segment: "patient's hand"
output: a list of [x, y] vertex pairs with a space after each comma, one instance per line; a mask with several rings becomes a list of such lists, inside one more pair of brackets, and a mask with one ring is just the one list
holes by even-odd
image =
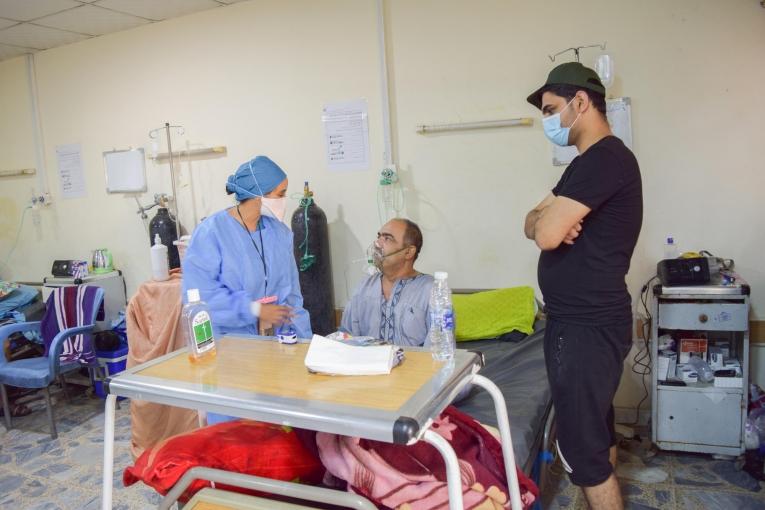
[[262, 304], [260, 312], [259, 320], [263, 323], [278, 325], [282, 324], [290, 318], [294, 317], [294, 313], [292, 307], [272, 304]]
[[564, 238], [563, 243], [570, 245], [573, 245], [575, 240], [579, 236], [582, 229], [582, 220], [580, 220], [569, 232]]

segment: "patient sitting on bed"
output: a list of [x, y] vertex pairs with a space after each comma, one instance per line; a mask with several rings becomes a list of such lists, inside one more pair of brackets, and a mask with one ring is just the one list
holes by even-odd
[[429, 326], [429, 299], [434, 277], [415, 271], [414, 265], [422, 248], [423, 240], [422, 233], [417, 224], [407, 219], [396, 218], [381, 227], [371, 248], [374, 263], [379, 272], [365, 279], [358, 288], [344, 310], [340, 330], [355, 336], [368, 336], [390, 341], [395, 345], [420, 346], [425, 345]]

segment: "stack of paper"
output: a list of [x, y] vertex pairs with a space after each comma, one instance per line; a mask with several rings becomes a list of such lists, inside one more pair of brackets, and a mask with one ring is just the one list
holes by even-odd
[[392, 345], [368, 346], [355, 346], [349, 345], [314, 334], [305, 358], [305, 365], [309, 370], [320, 373], [336, 375], [374, 375], [389, 374], [396, 358], [396, 347]]

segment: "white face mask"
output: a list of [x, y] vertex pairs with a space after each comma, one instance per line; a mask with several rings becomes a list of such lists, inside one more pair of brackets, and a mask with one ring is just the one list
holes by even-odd
[[287, 201], [287, 197], [275, 198], [261, 197], [261, 214], [271, 216], [280, 221], [284, 221], [284, 217], [286, 212]]

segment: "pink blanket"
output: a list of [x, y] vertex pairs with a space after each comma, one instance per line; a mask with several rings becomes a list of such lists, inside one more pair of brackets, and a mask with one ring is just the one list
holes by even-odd
[[[439, 452], [431, 445], [422, 441], [410, 446], [398, 445], [318, 432], [316, 439], [321, 459], [329, 474], [348, 483], [348, 489], [363, 495], [380, 507], [404, 510], [421, 510], [448, 509], [448, 494], [444, 461]], [[433, 424], [432, 428], [449, 442], [459, 459], [465, 509], [494, 510], [509, 508], [509, 500], [501, 444], [474, 419], [449, 406]], [[538, 496], [538, 489], [532, 481], [517, 469], [524, 509], [530, 508]]]

